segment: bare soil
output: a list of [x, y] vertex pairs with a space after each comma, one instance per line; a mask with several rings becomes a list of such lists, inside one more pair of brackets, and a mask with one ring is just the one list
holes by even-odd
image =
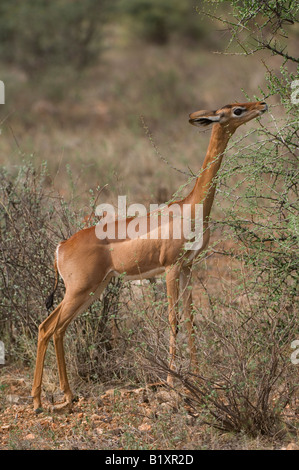
[[30, 395], [31, 381], [31, 371], [6, 367], [1, 370], [1, 381], [0, 450], [79, 450], [90, 449], [113, 450], [178, 450], [261, 449], [269, 449], [299, 450], [299, 443], [289, 438], [276, 440], [262, 437], [253, 439], [247, 436], [220, 432], [201, 422], [201, 417], [194, 414], [185, 401], [177, 394], [160, 384], [151, 384], [141, 388], [122, 387], [118, 386], [95, 394], [98, 390], [97, 386], [89, 385], [74, 403], [72, 409], [55, 412], [51, 410], [53, 398], [57, 401], [58, 397], [43, 397], [44, 411], [38, 415], [34, 412]]

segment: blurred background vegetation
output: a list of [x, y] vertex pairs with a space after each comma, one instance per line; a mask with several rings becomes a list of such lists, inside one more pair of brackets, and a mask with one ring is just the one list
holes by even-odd
[[[227, 2], [202, 2], [167, 0], [119, 0], [114, 2], [90, 0], [83, 2], [56, 0], [52, 2], [33, 0], [28, 2], [3, 0], [0, 6], [0, 51], [1, 77], [6, 87], [6, 105], [1, 108], [1, 125], [0, 154], [1, 162], [19, 163], [22, 156], [32, 154], [37, 163], [46, 160], [57, 188], [62, 195], [70, 192], [67, 182], [67, 169], [71, 168], [83, 191], [108, 183], [108, 189], [102, 194], [111, 197], [122, 190], [127, 194], [140, 194], [142, 200], [158, 199], [160, 193], [168, 199], [183, 180], [177, 172], [168, 173], [168, 168], [159, 161], [146, 136], [140, 120], [142, 115], [153, 133], [162, 155], [176, 167], [189, 165], [195, 172], [199, 169], [208, 139], [208, 133], [203, 133], [199, 139], [187, 123], [189, 113], [200, 108], [214, 108], [235, 100], [253, 99], [261, 87], [266, 86], [264, 60], [267, 56], [267, 66], [278, 72], [282, 61], [262, 51], [256, 56], [240, 55], [240, 48], [233, 44], [229, 54], [218, 54], [225, 51], [230, 39], [229, 27], [210, 17], [210, 10], [216, 8], [220, 16], [227, 17]], [[289, 30], [288, 46], [291, 54], [295, 51], [298, 34], [297, 25], [286, 25]], [[272, 103], [279, 103], [279, 98], [273, 94]], [[133, 164], [138, 159], [140, 165]]]
[[[1, 219], [0, 337], [5, 339], [9, 364], [27, 364], [31, 373], [34, 362], [38, 325], [47, 315], [43, 302], [53, 283], [52, 259], [56, 244], [82, 226], [98, 202], [116, 202], [118, 195], [128, 195], [128, 202], [152, 203], [169, 201], [179, 187], [182, 195], [191, 189], [193, 180], [172, 168], [198, 173], [205, 154], [210, 130], [199, 133], [188, 124], [188, 113], [201, 109], [215, 109], [233, 101], [266, 100], [270, 108], [268, 115], [241, 130], [230, 145], [220, 173], [216, 199], [212, 214], [212, 252], [194, 268], [195, 310], [203, 382], [192, 382], [183, 332], [178, 360], [184, 373], [176, 378], [193, 392], [193, 406], [221, 429], [279, 436], [281, 415], [295, 401], [296, 375], [289, 359], [291, 341], [299, 336], [296, 321], [297, 281], [298, 202], [297, 105], [291, 102], [292, 84], [296, 77], [299, 30], [297, 2], [284, 1], [116, 0], [87, 0], [83, 2], [72, 0], [2, 0], [0, 4], [0, 78], [5, 84], [6, 103], [0, 107]], [[69, 328], [67, 347], [72, 383], [107, 382], [114, 380], [141, 382], [167, 374], [167, 328], [166, 297], [148, 287], [143, 292], [118, 284], [112, 286], [105, 297]], [[53, 392], [57, 379], [53, 370], [54, 352], [50, 349], [45, 385]], [[109, 318], [118, 318], [118, 339], [115, 343]], [[61, 283], [57, 303], [64, 292]], [[147, 126], [153, 136], [149, 140]], [[295, 432], [291, 423], [288, 430]]]

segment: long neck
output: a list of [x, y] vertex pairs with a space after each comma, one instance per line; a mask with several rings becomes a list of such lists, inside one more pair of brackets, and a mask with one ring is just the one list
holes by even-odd
[[213, 125], [211, 137], [205, 158], [202, 167], [201, 171], [196, 181], [194, 188], [184, 201], [192, 205], [201, 203], [203, 206], [203, 217], [204, 221], [207, 221], [210, 215], [211, 210], [215, 194], [216, 184], [216, 176], [222, 161], [224, 151], [232, 134], [232, 132], [217, 123]]

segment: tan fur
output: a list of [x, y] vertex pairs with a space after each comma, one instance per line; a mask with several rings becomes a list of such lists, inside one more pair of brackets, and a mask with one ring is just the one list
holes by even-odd
[[[41, 388], [44, 359], [49, 339], [53, 334], [61, 388], [65, 395], [65, 402], [58, 407], [72, 404], [72, 395], [67, 378], [63, 347], [63, 337], [68, 324], [97, 298], [105, 288], [113, 276], [125, 273], [128, 278], [141, 279], [152, 273], [166, 272], [167, 293], [169, 306], [170, 342], [170, 370], [174, 370], [178, 313], [178, 299], [182, 296], [185, 321], [189, 336], [189, 347], [192, 364], [196, 367], [196, 356], [192, 310], [192, 294], [189, 287], [191, 282], [191, 268], [195, 257], [193, 252], [185, 252], [183, 248], [186, 241], [183, 237], [179, 239], [148, 239], [144, 238], [100, 240], [96, 236], [94, 226], [77, 232], [69, 239], [61, 243], [57, 252], [57, 266], [65, 284], [66, 291], [63, 301], [39, 327], [38, 344], [35, 373], [32, 393], [35, 409], [41, 408]], [[216, 183], [215, 178], [221, 163], [224, 151], [231, 136], [240, 125], [262, 114], [267, 108], [265, 103], [258, 103], [232, 104], [215, 111], [200, 111], [190, 115], [190, 123], [194, 125], [209, 124], [209, 116], [213, 125], [211, 138], [201, 171], [191, 192], [185, 199], [174, 202], [179, 205], [191, 204], [193, 218], [195, 204], [203, 203], [204, 232], [203, 245], [196, 255], [208, 247], [209, 237], [208, 221], [214, 198]], [[237, 118], [232, 111], [238, 106], [246, 108], [246, 112]], [[129, 223], [133, 218], [116, 221], [116, 225]], [[146, 226], [149, 231], [150, 214], [146, 218]], [[168, 383], [172, 383], [171, 372], [168, 377]], [[173, 230], [172, 222], [170, 223], [170, 234]]]

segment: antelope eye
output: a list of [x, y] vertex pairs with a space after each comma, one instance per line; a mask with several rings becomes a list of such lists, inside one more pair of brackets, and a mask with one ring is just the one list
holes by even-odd
[[243, 111], [242, 109], [238, 108], [236, 108], [233, 113], [237, 116], [241, 115]]

